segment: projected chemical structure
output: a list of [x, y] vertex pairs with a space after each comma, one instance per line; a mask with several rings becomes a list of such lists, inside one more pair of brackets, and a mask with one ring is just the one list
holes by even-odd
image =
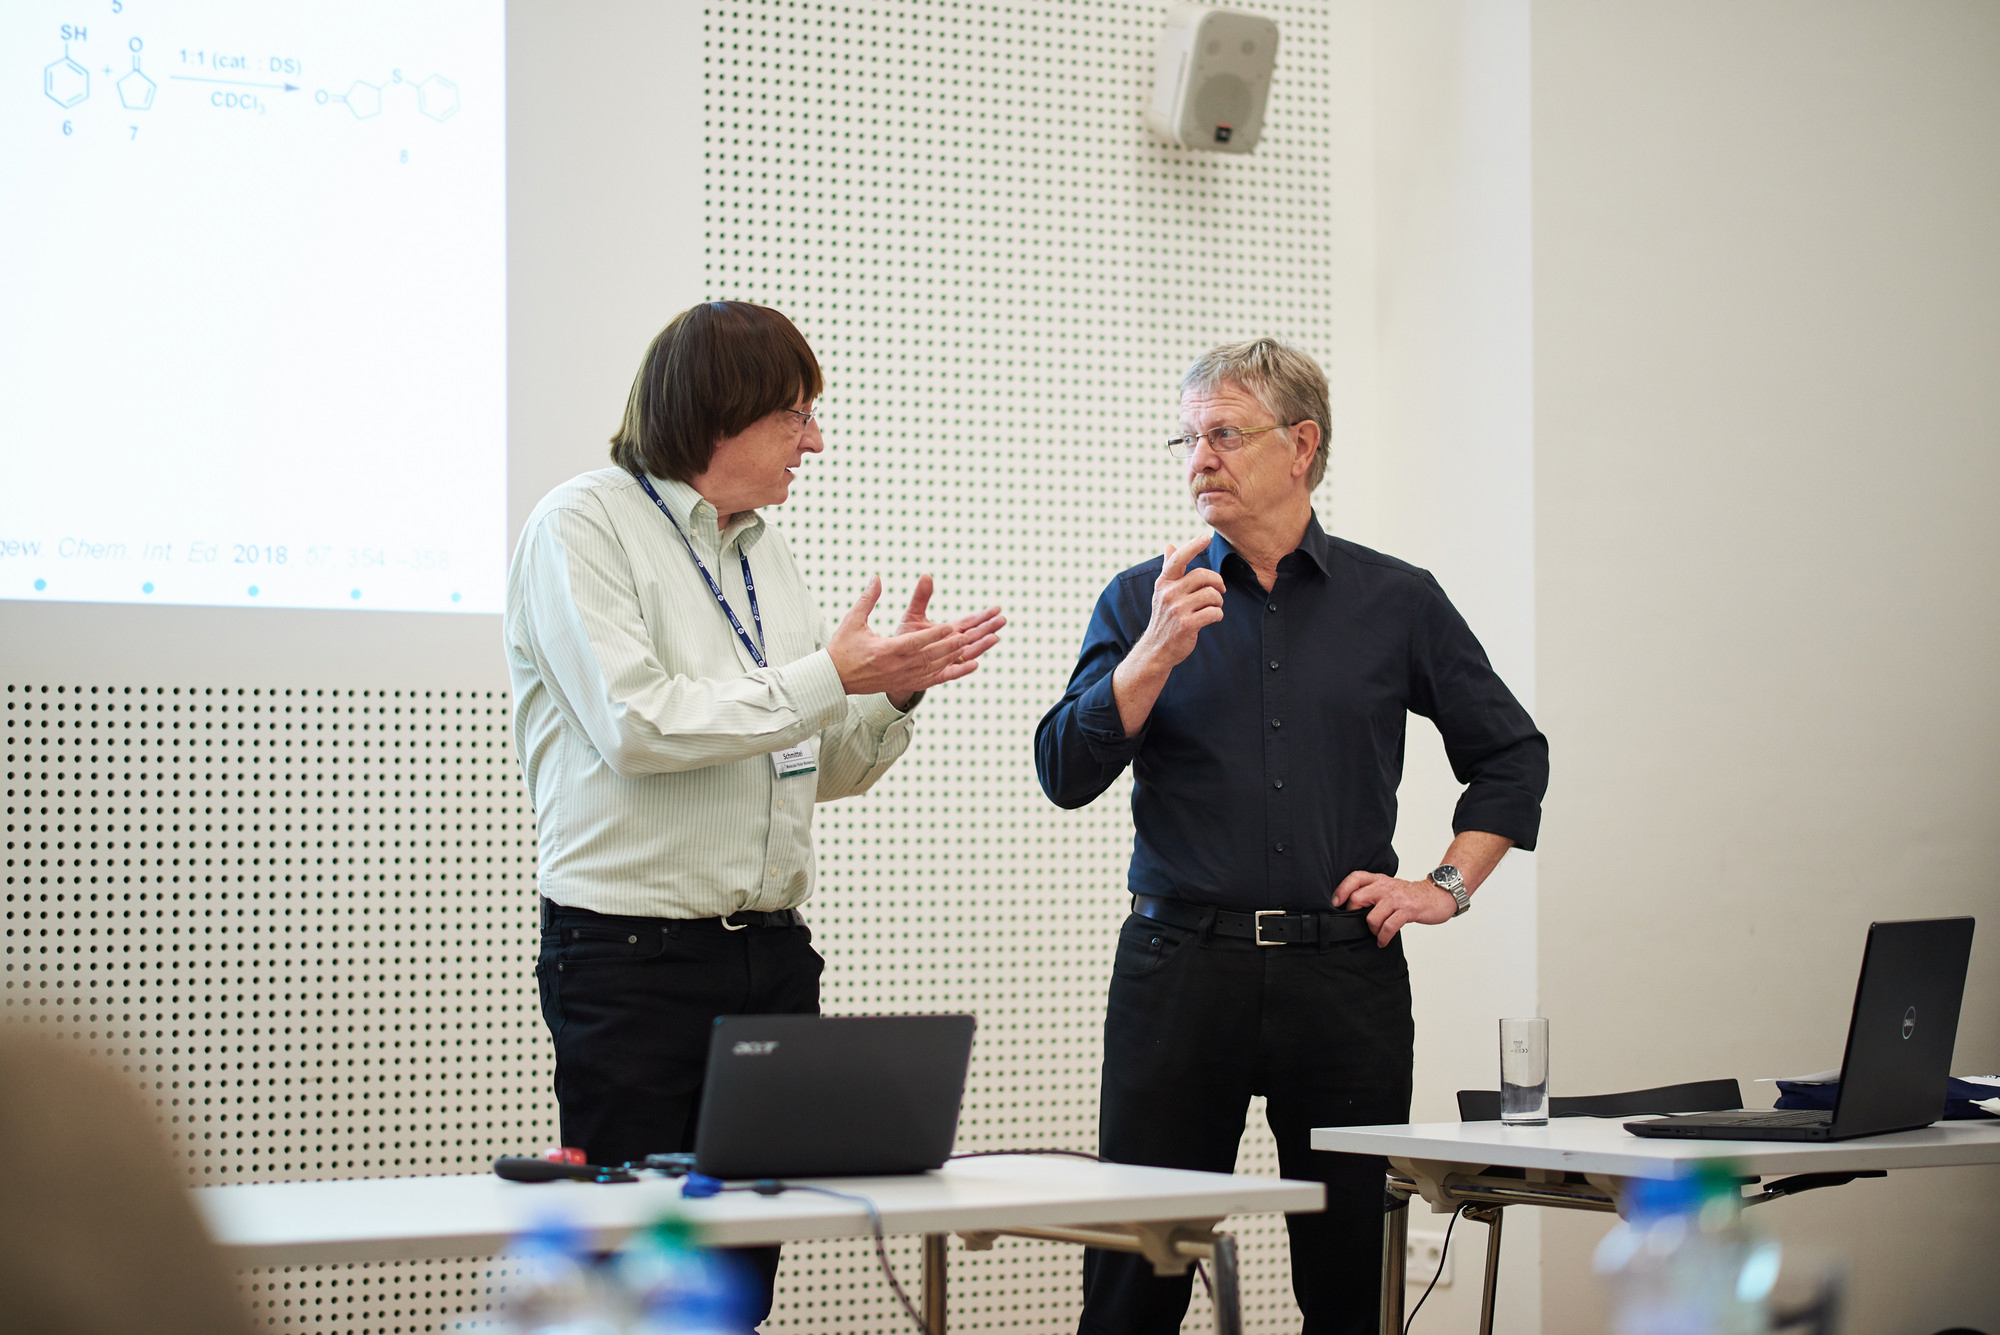
[[450, 119], [459, 109], [459, 91], [456, 84], [443, 76], [434, 74], [417, 85], [419, 107], [424, 115], [441, 122]]
[[73, 108], [89, 97], [89, 75], [87, 70], [70, 56], [67, 43], [64, 44], [64, 57], [44, 67], [44, 90], [46, 95], [65, 109]]
[[142, 42], [139, 38], [133, 37], [130, 42], [133, 66], [131, 71], [119, 79], [116, 86], [123, 106], [128, 110], [145, 111], [152, 107], [157, 91], [157, 84], [140, 70]]
[[[418, 108], [423, 115], [435, 121], [444, 122], [455, 116], [460, 110], [460, 89], [454, 81], [436, 73], [419, 83], [411, 84], [404, 79], [401, 70], [393, 70], [389, 84], [415, 88]], [[319, 89], [314, 98], [320, 105], [345, 104], [357, 120], [369, 120], [384, 110], [384, 86], [358, 80], [342, 94]]]
[[364, 120], [378, 115], [382, 110], [381, 87], [358, 80], [343, 94], [329, 95], [322, 91], [319, 95], [320, 100], [344, 103], [356, 118]]

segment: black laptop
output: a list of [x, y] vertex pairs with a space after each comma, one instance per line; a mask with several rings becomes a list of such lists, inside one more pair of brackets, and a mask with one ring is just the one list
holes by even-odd
[[942, 1166], [953, 1145], [975, 1027], [973, 1015], [826, 1017], [807, 1015], [719, 1016], [712, 1034], [694, 1148], [696, 1171], [725, 1179], [896, 1174], [925, 1171]]
[[1935, 1122], [1944, 1114], [1948, 1076], [1973, 937], [1974, 918], [1871, 923], [1854, 1005], [1835, 1109], [1825, 1110], [1711, 1112], [1624, 1123], [1625, 1129], [1640, 1136], [1743, 1140], [1839, 1140], [1918, 1128]]

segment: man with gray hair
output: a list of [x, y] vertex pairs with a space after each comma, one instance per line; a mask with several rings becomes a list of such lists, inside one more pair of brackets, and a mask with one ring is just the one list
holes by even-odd
[[[1219, 346], [1197, 361], [1182, 381], [1181, 426], [1168, 448], [1184, 469], [1197, 514], [1215, 531], [1120, 573], [1099, 598], [1066, 694], [1037, 728], [1037, 768], [1045, 793], [1065, 809], [1091, 803], [1131, 764], [1135, 839], [1128, 880], [1134, 906], [1117, 943], [1106, 1019], [1099, 1152], [1110, 1161], [1232, 1172], [1250, 1096], [1263, 1093], [1284, 1176], [1325, 1182], [1327, 1211], [1289, 1217], [1294, 1286], [1307, 1335], [1374, 1330], [1378, 1305], [1384, 1161], [1310, 1150], [1311, 1127], [1406, 1122], [1409, 1113], [1414, 1028], [1400, 929], [1453, 920], [1510, 847], [1534, 848], [1547, 778], [1547, 742], [1492, 668], [1476, 639], [1429, 573], [1323, 532], [1310, 499], [1327, 466], [1327, 381], [1309, 356], [1270, 339]], [[1392, 841], [1409, 711], [1434, 721], [1460, 783], [1453, 838], [1434, 872], [1399, 880]], [[1141, 1256], [1087, 1252], [1081, 1330], [1089, 1335], [1169, 1335], [1180, 1330], [1190, 1278], [1158, 1279]]]

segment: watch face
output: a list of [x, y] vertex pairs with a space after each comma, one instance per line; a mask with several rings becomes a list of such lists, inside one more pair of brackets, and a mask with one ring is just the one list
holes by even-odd
[[1443, 866], [1432, 872], [1430, 878], [1442, 888], [1456, 895], [1463, 885], [1462, 876], [1455, 867]]

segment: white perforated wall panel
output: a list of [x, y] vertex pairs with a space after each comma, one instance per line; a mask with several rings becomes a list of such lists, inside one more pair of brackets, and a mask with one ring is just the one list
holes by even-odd
[[[148, 1095], [193, 1184], [479, 1171], [494, 1157], [555, 1138], [549, 1051], [532, 988], [534, 831], [507, 739], [508, 700], [497, 692], [303, 690], [11, 683], [0, 689], [0, 814], [4, 941], [0, 952], [0, 1018], [68, 1036], [119, 1068]], [[483, 1308], [483, 1263], [289, 1267], [245, 1274], [246, 1294], [259, 1313], [284, 1330], [441, 1330], [440, 1315]]]
[[[776, 515], [830, 613], [842, 612], [871, 572], [904, 596], [919, 572], [936, 574], [945, 614], [1001, 603], [1013, 625], [985, 668], [925, 701], [913, 750], [870, 795], [820, 810], [821, 889], [808, 911], [829, 964], [824, 1001], [831, 1012], [973, 1010], [981, 1023], [960, 1148], [1094, 1147], [1099, 1027], [1131, 836], [1124, 784], [1081, 813], [1055, 811], [1034, 782], [1032, 729], [1062, 689], [1093, 599], [1113, 572], [1200, 531], [1163, 448], [1181, 369], [1210, 343], [1267, 332], [1294, 340], [1332, 365], [1329, 29], [1318, 5], [1263, 4], [1284, 33], [1265, 137], [1255, 156], [1208, 155], [1152, 143], [1139, 126], [1163, 4], [758, 1], [705, 9], [701, 207], [706, 295], [764, 301], [791, 313], [825, 361], [827, 446]], [[423, 690], [396, 693], [18, 682], [5, 690], [5, 1014], [71, 1033], [150, 1090], [195, 1182], [477, 1170], [495, 1153], [537, 1148], [555, 1135], [547, 1048], [533, 997], [533, 828], [507, 742], [505, 698]], [[248, 1293], [274, 1330], [442, 1331], [484, 1318], [492, 1287], [485, 1262], [298, 1268], [247, 1275]], [[1079, 1254], [1062, 1246], [1006, 1241], [990, 1253], [953, 1252], [953, 1329], [1058, 1332], [1075, 1328]], [[826, 1243], [789, 1249], [773, 1331], [906, 1331], [866, 1249]], [[1247, 1329], [1295, 1328], [1278, 1222], [1245, 1222]], [[1242, 1166], [1276, 1171], [1255, 1110]], [[618, 404], [579, 432], [609, 431]], [[1210, 1327], [1198, 1292], [1188, 1329]], [[914, 1280], [915, 1247], [891, 1249]]]
[[[899, 592], [930, 571], [950, 613], [1000, 603], [1013, 626], [985, 669], [925, 702], [917, 745], [869, 797], [822, 809], [823, 882], [814, 918], [829, 961], [827, 1006], [843, 1011], [974, 1010], [982, 1021], [961, 1147], [1094, 1146], [1099, 1029], [1131, 840], [1125, 783], [1082, 812], [1056, 812], [1040, 794], [1031, 763], [1033, 727], [1064, 688], [1091, 605], [1112, 573], [1202, 531], [1161, 444], [1174, 420], [1178, 376], [1199, 351], [1226, 338], [1279, 334], [1328, 359], [1331, 350], [1327, 15], [1319, 5], [1265, 5], [1284, 33], [1266, 137], [1254, 157], [1167, 148], [1140, 128], [1163, 4], [778, 3], [756, 0], [706, 9], [704, 211], [708, 296], [763, 301], [792, 315], [826, 364], [826, 455], [811, 461], [779, 519], [831, 613], [839, 614], [872, 571]], [[954, 1258], [953, 1323], [963, 1329], [1073, 1330], [1080, 1260], [1074, 1249], [1022, 1244]], [[897, 1330], [890, 1302], [857, 1246], [794, 1248], [777, 1328], [797, 1332]], [[1247, 1329], [1295, 1329], [1280, 1224], [1246, 1225]], [[1245, 1169], [1276, 1173], [1262, 1124], [1246, 1140]], [[1199, 1297], [1188, 1328], [1213, 1329]]]

